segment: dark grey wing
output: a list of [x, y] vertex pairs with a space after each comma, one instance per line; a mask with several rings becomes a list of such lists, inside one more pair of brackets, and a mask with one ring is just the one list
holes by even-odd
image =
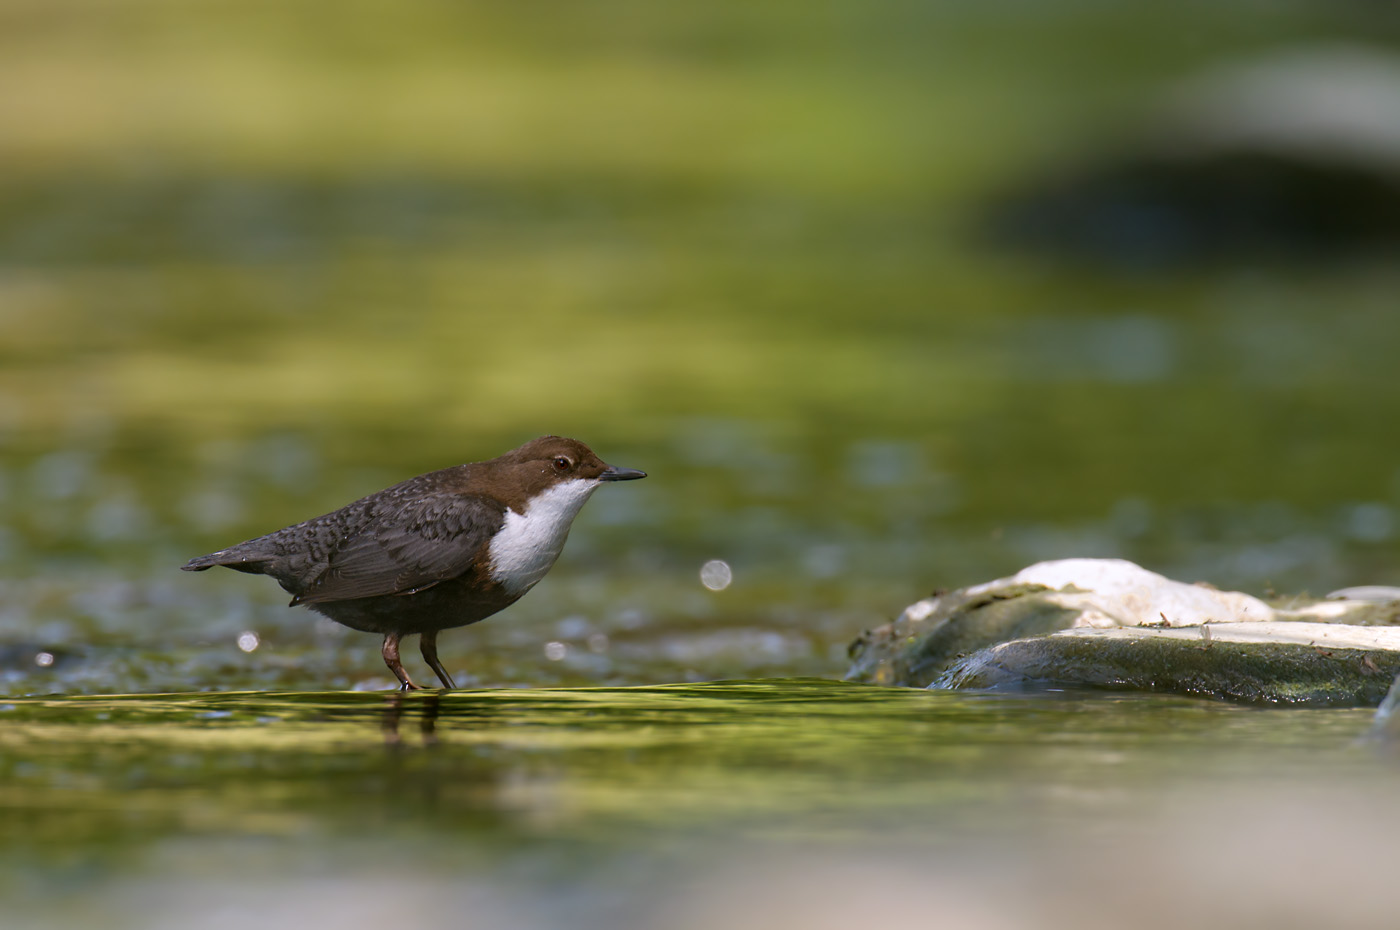
[[318, 603], [383, 595], [408, 594], [464, 574], [504, 521], [504, 506], [485, 498], [441, 492], [415, 499], [382, 513], [339, 542], [324, 569], [291, 603]]

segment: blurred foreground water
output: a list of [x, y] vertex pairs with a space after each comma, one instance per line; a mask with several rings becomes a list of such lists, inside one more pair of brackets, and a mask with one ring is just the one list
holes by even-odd
[[29, 926], [193, 927], [419, 924], [570, 928], [874, 926], [974, 920], [989, 927], [1212, 926], [1367, 926], [1391, 912], [1389, 849], [1400, 815], [1393, 761], [1355, 743], [1367, 711], [1265, 711], [1173, 698], [935, 693], [798, 679], [652, 688], [503, 691], [400, 696], [277, 692], [113, 698], [16, 699], [0, 706], [0, 771], [7, 784], [0, 823], [8, 917]]

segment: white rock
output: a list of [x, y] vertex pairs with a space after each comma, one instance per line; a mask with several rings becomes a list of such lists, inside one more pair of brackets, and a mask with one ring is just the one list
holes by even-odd
[[1196, 626], [1205, 622], [1217, 623], [1272, 620], [1276, 614], [1273, 608], [1251, 595], [1174, 581], [1124, 559], [1068, 559], [1034, 564], [1012, 576], [966, 589], [969, 594], [989, 593], [999, 588], [1027, 584], [1043, 585], [1056, 593], [1048, 598], [1064, 607], [1085, 612], [1075, 626], [1107, 627], [1122, 626], [1145, 626], [1161, 624], [1164, 618], [1172, 626]]
[[[1222, 624], [1210, 623], [1209, 643], [1260, 643], [1314, 646], [1320, 649], [1352, 649], [1400, 651], [1400, 628], [1291, 621], [1242, 621]], [[1205, 644], [1200, 628], [1179, 628], [1147, 629], [1139, 627], [1132, 629], [1073, 629], [1051, 634], [1056, 637], [1094, 637], [1118, 640], [1181, 639]]]
[[1389, 603], [1400, 601], [1400, 587], [1375, 585], [1351, 587], [1331, 592], [1327, 595], [1327, 599], [1335, 600], [1364, 601], [1374, 603]]
[[[1381, 600], [1400, 599], [1400, 589], [1360, 588], [1335, 593], [1333, 597], [1351, 592], [1370, 593], [1369, 597], [1353, 596], [1348, 600], [1330, 600], [1306, 604], [1294, 609], [1275, 609], [1256, 597], [1242, 592], [1217, 590], [1208, 586], [1171, 580], [1126, 560], [1078, 558], [1035, 563], [1014, 575], [963, 589], [966, 595], [988, 594], [1017, 585], [1036, 584], [1055, 592], [1043, 596], [1061, 606], [1081, 612], [1075, 627], [1105, 628], [1162, 625], [1164, 618], [1171, 627], [1191, 627], [1203, 624], [1281, 621], [1345, 621], [1350, 614], [1359, 614]], [[920, 620], [930, 615], [938, 604], [937, 596], [911, 604], [904, 612], [905, 620]], [[1397, 592], [1397, 598], [1382, 597], [1374, 592]]]

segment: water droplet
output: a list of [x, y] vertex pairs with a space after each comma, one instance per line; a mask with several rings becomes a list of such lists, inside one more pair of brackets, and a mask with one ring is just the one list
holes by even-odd
[[610, 645], [608, 635], [601, 633], [594, 633], [587, 638], [587, 645], [590, 651], [596, 654], [606, 653]]
[[551, 641], [546, 644], [544, 648], [544, 653], [546, 658], [551, 661], [558, 661], [562, 660], [567, 656], [568, 648], [566, 644], [556, 641]]
[[717, 559], [706, 562], [702, 567], [700, 573], [700, 578], [703, 585], [710, 590], [717, 591], [726, 589], [732, 583], [732, 570], [727, 562]]
[[52, 653], [44, 651], [37, 653], [34, 660], [36, 665], [42, 668], [47, 668], [54, 665], [55, 657]]
[[250, 653], [256, 650], [260, 644], [260, 639], [257, 633], [252, 631], [245, 631], [238, 636], [237, 643], [239, 649], [246, 653]]

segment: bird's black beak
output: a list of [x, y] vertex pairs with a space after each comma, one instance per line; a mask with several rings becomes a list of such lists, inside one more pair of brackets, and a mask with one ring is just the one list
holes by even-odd
[[645, 472], [639, 470], [614, 466], [607, 466], [598, 476], [599, 480], [604, 481], [618, 481], [633, 480], [643, 478], [647, 476]]

